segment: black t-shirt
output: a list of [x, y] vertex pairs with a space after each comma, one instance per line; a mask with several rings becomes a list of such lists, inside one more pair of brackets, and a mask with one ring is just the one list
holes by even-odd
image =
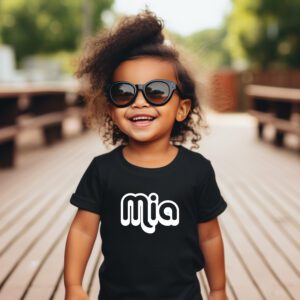
[[100, 215], [100, 230], [104, 260], [99, 269], [100, 290], [98, 300], [201, 300], [200, 285], [195, 273], [204, 267], [204, 258], [199, 246], [197, 224], [215, 218], [226, 209], [227, 205], [220, 192], [215, 177], [215, 173], [210, 161], [201, 154], [188, 149], [183, 146], [177, 146], [179, 150], [176, 157], [166, 166], [155, 168], [146, 168], [135, 165], [126, 160], [122, 151], [124, 146], [120, 145], [109, 152], [94, 157], [84, 173], [75, 191], [72, 195], [70, 201], [73, 205]]

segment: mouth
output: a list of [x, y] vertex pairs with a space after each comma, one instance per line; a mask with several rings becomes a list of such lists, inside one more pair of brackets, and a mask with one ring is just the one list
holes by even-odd
[[144, 127], [148, 126], [154, 122], [154, 120], [158, 117], [150, 116], [136, 116], [129, 119], [134, 126], [140, 127]]

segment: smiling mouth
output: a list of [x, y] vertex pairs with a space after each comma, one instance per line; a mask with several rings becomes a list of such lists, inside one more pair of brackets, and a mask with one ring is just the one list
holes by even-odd
[[133, 118], [129, 119], [134, 126], [140, 127], [144, 127], [149, 125], [153, 123], [152, 122], [157, 118], [155, 117], [145, 117], [141, 118], [137, 117], [139, 118]]

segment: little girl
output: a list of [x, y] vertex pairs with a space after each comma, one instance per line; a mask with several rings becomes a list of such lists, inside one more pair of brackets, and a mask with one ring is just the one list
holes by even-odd
[[197, 127], [202, 119], [194, 78], [182, 63], [177, 50], [165, 40], [162, 31], [164, 22], [147, 9], [136, 15], [123, 17], [116, 27], [102, 32], [90, 41], [77, 73], [78, 77], [84, 80], [87, 90], [86, 98], [90, 124], [94, 121], [103, 131], [104, 143], [120, 144], [109, 152], [96, 156], [91, 160], [70, 200], [78, 209], [70, 228], [65, 248], [64, 279], [67, 300], [89, 299], [82, 286], [83, 275], [101, 223], [100, 230], [104, 260], [98, 272], [100, 288], [98, 300], [201, 300], [201, 289], [195, 273], [204, 268], [210, 288], [209, 300], [226, 300], [225, 285], [224, 251], [220, 228], [217, 218], [227, 207], [216, 182], [214, 170], [210, 160], [182, 145], [190, 134], [194, 148], [201, 137]]

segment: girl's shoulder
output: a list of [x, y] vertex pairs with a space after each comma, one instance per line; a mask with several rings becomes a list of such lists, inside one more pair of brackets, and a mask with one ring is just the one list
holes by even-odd
[[183, 157], [185, 169], [188, 170], [192, 171], [193, 175], [199, 177], [205, 177], [209, 174], [214, 173], [213, 165], [212, 164], [210, 159], [205, 155], [197, 151], [192, 150], [183, 146], [182, 145], [184, 154]]
[[109, 165], [115, 158], [117, 154], [118, 149], [119, 151], [120, 146], [118, 146], [106, 152], [104, 152], [93, 157], [93, 161], [98, 165], [103, 165], [107, 164]]
[[185, 155], [184, 155], [186, 159], [192, 163], [197, 164], [198, 167], [199, 165], [199, 164], [204, 166], [210, 163], [210, 160], [203, 154], [197, 151], [192, 150], [184, 146], [181, 146]]

